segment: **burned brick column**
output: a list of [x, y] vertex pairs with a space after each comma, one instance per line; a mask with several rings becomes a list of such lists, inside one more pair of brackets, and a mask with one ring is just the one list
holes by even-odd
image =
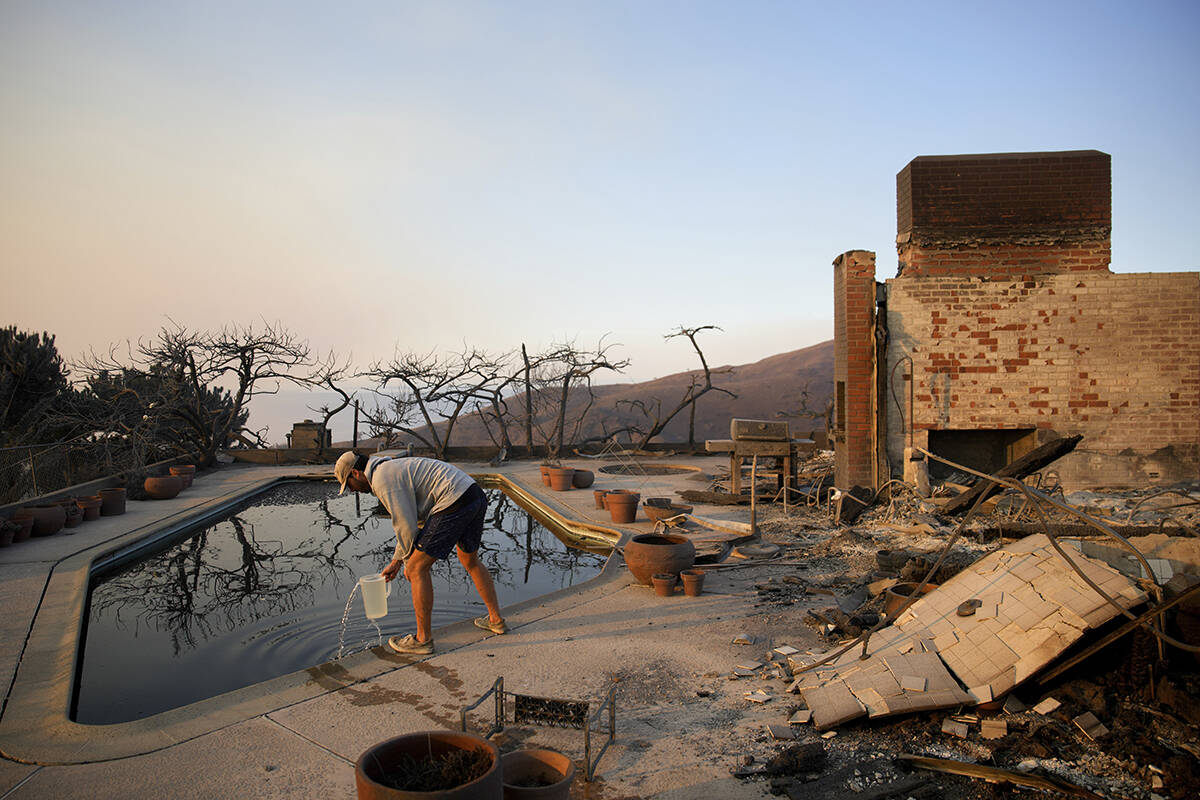
[[835, 415], [833, 438], [836, 455], [835, 480], [839, 488], [847, 489], [856, 484], [875, 488], [878, 478], [874, 465], [876, 460], [875, 345], [875, 252], [854, 249], [839, 256], [833, 261], [835, 272], [834, 326], [835, 330]]

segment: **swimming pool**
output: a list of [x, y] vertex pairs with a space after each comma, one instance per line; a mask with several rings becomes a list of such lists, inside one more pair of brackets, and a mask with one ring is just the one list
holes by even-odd
[[[134, 720], [328, 661], [337, 654], [340, 624], [347, 599], [359, 575], [377, 573], [390, 559], [395, 541], [389, 518], [371, 513], [377, 504], [370, 496], [336, 496], [337, 486], [329, 483], [288, 482], [244, 503], [219, 522], [184, 532], [134, 564], [114, 568], [92, 576], [72, 718], [85, 724], [108, 724]], [[600, 573], [607, 555], [568, 546], [503, 492], [489, 489], [488, 522], [479, 554], [494, 576], [500, 601], [503, 607], [577, 584]], [[483, 614], [482, 606], [466, 573], [453, 557], [435, 566], [435, 627]], [[384, 636], [414, 629], [407, 582], [393, 582], [388, 616], [380, 620]], [[345, 632], [346, 654], [379, 644], [378, 634], [363, 616], [360, 598], [354, 597]]]

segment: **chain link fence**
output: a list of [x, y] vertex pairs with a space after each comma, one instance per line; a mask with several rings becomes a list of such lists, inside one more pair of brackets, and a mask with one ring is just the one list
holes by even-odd
[[130, 449], [112, 441], [72, 441], [34, 444], [0, 448], [0, 505], [26, 500], [80, 483], [140, 467]]

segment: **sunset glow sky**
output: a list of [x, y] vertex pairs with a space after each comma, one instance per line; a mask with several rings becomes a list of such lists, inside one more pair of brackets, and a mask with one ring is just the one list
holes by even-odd
[[722, 326], [706, 342], [713, 363], [744, 363], [832, 338], [832, 258], [849, 248], [876, 250], [881, 280], [895, 273], [895, 174], [917, 155], [1096, 148], [1113, 155], [1113, 271], [1194, 271], [1200, 263], [1200, 96], [1200, 5], [1194, 2], [878, 3], [742, 2], [137, 2], [6, 0], [0, 9], [0, 322], [55, 334], [65, 356], [152, 334], [169, 319], [198, 328], [277, 319], [321, 349], [350, 354], [362, 366], [393, 353], [475, 346], [497, 351], [573, 338], [587, 346], [607, 332], [633, 362], [626, 379], [642, 380], [695, 366], [685, 341], [661, 339], [678, 324]]

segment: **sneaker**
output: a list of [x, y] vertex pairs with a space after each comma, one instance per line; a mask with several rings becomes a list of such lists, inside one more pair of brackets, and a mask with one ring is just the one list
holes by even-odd
[[426, 642], [418, 642], [414, 634], [409, 634], [402, 637], [398, 636], [393, 636], [389, 638], [388, 643], [391, 649], [398, 653], [408, 655], [424, 655], [433, 654], [434, 650], [434, 641], [431, 639]]
[[508, 630], [506, 623], [502, 618], [499, 622], [492, 622], [487, 615], [479, 618], [474, 619], [474, 625], [481, 629], [489, 631], [495, 634], [505, 634]]

